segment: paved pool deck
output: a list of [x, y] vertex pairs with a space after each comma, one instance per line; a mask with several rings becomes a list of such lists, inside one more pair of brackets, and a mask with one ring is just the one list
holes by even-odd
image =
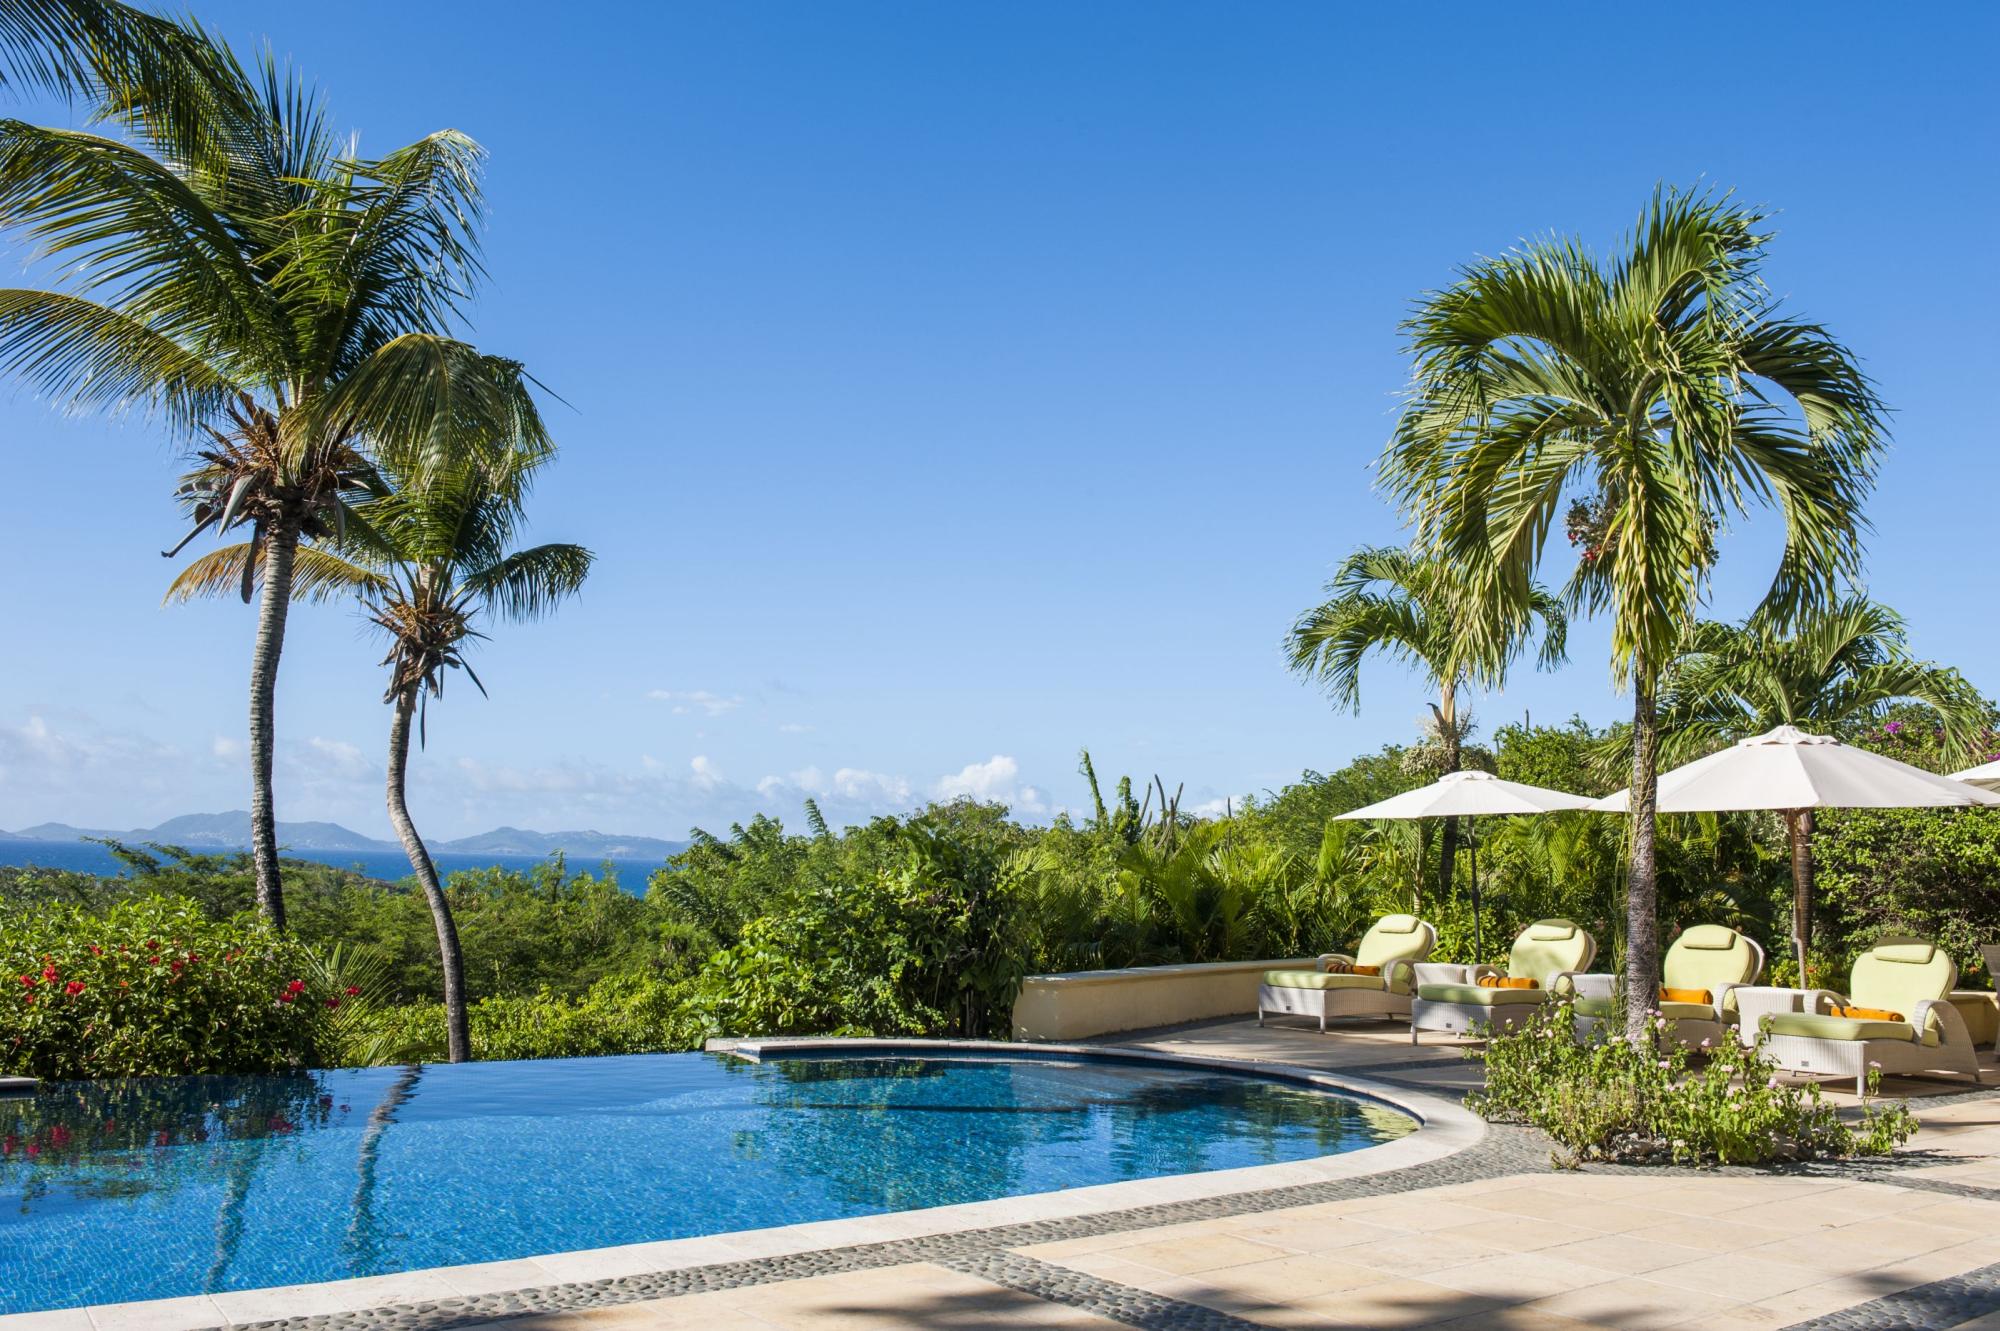
[[1268, 1327], [1656, 1328], [2000, 1328], [2000, 1072], [1986, 1059], [1988, 1088], [1975, 1092], [1962, 1080], [1895, 1079], [1884, 1090], [1911, 1098], [1925, 1129], [1898, 1160], [1787, 1171], [1551, 1168], [1549, 1142], [1527, 1129], [1476, 1125], [1452, 1105], [1479, 1073], [1446, 1038], [1415, 1048], [1387, 1022], [1328, 1033], [1241, 1020], [1103, 1040], [1187, 1058], [1288, 1066], [1399, 1096], [1426, 1112], [1426, 1130], [1391, 1145], [1255, 1178], [1201, 1175], [1110, 1186], [1132, 1191], [1093, 1199], [1060, 1194], [702, 1240], [677, 1259], [626, 1249], [382, 1278], [361, 1301], [312, 1312], [315, 1286], [0, 1318], [0, 1331], [181, 1331], [216, 1324], [302, 1331], [594, 1331], [616, 1327], [845, 1329], [1029, 1327], [1255, 1328]]

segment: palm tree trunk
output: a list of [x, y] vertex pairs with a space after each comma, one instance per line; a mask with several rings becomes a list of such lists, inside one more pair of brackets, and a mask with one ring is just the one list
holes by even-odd
[[[1455, 690], [1449, 685], [1442, 690], [1442, 706], [1434, 706], [1443, 753], [1444, 773], [1459, 771], [1462, 760], [1461, 746], [1455, 717]], [[1442, 820], [1440, 839], [1439, 902], [1449, 901], [1455, 873], [1456, 857], [1459, 846], [1459, 829], [1456, 817], [1447, 817]]]
[[408, 813], [405, 792], [411, 721], [418, 698], [418, 685], [402, 689], [394, 699], [387, 771], [387, 804], [389, 816], [428, 901], [436, 928], [444, 985], [449, 1061], [459, 1063], [470, 1060], [469, 1024], [464, 989], [462, 953], [448, 899], [438, 877], [435, 866]]
[[1799, 986], [1807, 986], [1806, 969], [1810, 943], [1810, 909], [1814, 872], [1811, 841], [1815, 821], [1813, 812], [1809, 809], [1785, 810], [1784, 818], [1790, 845], [1794, 890], [1792, 922], [1792, 938], [1799, 971]]
[[273, 786], [274, 724], [274, 695], [292, 591], [294, 562], [299, 534], [295, 523], [281, 519], [266, 532], [263, 550], [263, 579], [250, 683], [249, 725], [252, 774], [251, 835], [258, 908], [277, 930], [285, 930], [286, 923], [276, 837]]
[[1657, 910], [1656, 830], [1658, 791], [1658, 740], [1654, 685], [1642, 654], [1633, 663], [1634, 694], [1633, 747], [1630, 789], [1632, 844], [1628, 871], [1626, 947], [1624, 961], [1627, 1034], [1636, 1039], [1648, 1028], [1648, 1013], [1657, 1006], [1661, 962]]

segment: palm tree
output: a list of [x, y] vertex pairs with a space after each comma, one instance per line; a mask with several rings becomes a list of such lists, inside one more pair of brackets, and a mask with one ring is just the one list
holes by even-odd
[[1613, 672], [1633, 693], [1632, 834], [1627, 880], [1626, 988], [1628, 1021], [1638, 1035], [1660, 980], [1655, 853], [1658, 757], [1657, 691], [1660, 675], [1690, 631], [1709, 582], [1717, 533], [1730, 517], [1774, 505], [1785, 519], [1784, 545], [1764, 613], [1780, 624], [1833, 593], [1860, 563], [1861, 504], [1870, 487], [1884, 431], [1882, 407], [1851, 354], [1821, 326], [1781, 315], [1759, 279], [1765, 215], [1717, 196], [1659, 189], [1617, 258], [1601, 261], [1570, 240], [1539, 241], [1469, 266], [1451, 288], [1425, 296], [1406, 326], [1415, 360], [1413, 390], [1383, 461], [1383, 478], [1419, 526], [1420, 540], [1494, 579], [1498, 596], [1524, 596], [1567, 499], [1571, 540], [1583, 548], [1564, 595], [1570, 605], [1612, 614]]
[[[369, 619], [388, 637], [390, 680], [382, 698], [392, 707], [386, 782], [387, 811], [433, 914], [443, 974], [450, 1061], [465, 1062], [471, 1054], [462, 956], [448, 896], [407, 807], [407, 769], [413, 720], [422, 745], [429, 698], [441, 696], [447, 672], [461, 668], [484, 695], [484, 686], [464, 658], [468, 647], [485, 636], [475, 626], [480, 613], [514, 622], [536, 619], [579, 590], [594, 556], [571, 543], [513, 549], [527, 480], [548, 454], [530, 447], [502, 455], [494, 465], [468, 465], [424, 480], [388, 473], [393, 484], [386, 494], [358, 507], [365, 537], [350, 538], [348, 551], [313, 546], [300, 551], [294, 595], [311, 599], [346, 593], [358, 596]], [[240, 576], [256, 557], [251, 543], [226, 548], [183, 573], [175, 593], [197, 596]]]
[[[1528, 639], [1538, 618], [1541, 624], [1540, 666], [1550, 668], [1564, 660], [1567, 620], [1561, 603], [1544, 589], [1531, 584], [1524, 603], [1525, 615], [1497, 615], [1493, 607], [1471, 606], [1458, 592], [1463, 583], [1446, 563], [1397, 547], [1363, 547], [1346, 558], [1326, 587], [1328, 599], [1302, 614], [1286, 638], [1290, 669], [1318, 681], [1338, 707], [1359, 711], [1361, 663], [1372, 652], [1383, 652], [1421, 670], [1439, 698], [1431, 707], [1442, 772], [1460, 771], [1471, 716], [1460, 713], [1459, 693], [1471, 683], [1496, 688]], [[1450, 895], [1458, 843], [1457, 819], [1446, 818], [1441, 827], [1440, 896]], [[1496, 620], [1483, 635], [1468, 632], [1468, 620], [1483, 617]]]
[[[1678, 765], [1729, 743], [1785, 724], [1820, 732], [1850, 733], [1879, 724], [1893, 704], [1912, 703], [1931, 709], [1952, 748], [1969, 755], [1991, 720], [1988, 704], [1957, 671], [1909, 655], [1905, 623], [1894, 610], [1856, 594], [1809, 612], [1786, 630], [1756, 616], [1739, 625], [1705, 621], [1696, 624], [1685, 650], [1662, 673], [1660, 688], [1661, 760]], [[1794, 883], [1792, 935], [1801, 967], [1810, 941], [1809, 910], [1813, 884], [1813, 810], [1794, 810], [1785, 814]]]
[[250, 681], [253, 852], [259, 905], [275, 925], [284, 926], [271, 782], [274, 689], [300, 540], [338, 532], [366, 484], [367, 460], [394, 457], [416, 470], [448, 461], [468, 440], [542, 438], [542, 427], [519, 365], [483, 354], [453, 335], [459, 308], [478, 278], [479, 147], [457, 131], [441, 131], [374, 160], [342, 150], [316, 93], [268, 60], [253, 77], [224, 47], [205, 47], [215, 82], [197, 97], [130, 86], [99, 112], [127, 132], [123, 139], [0, 119], [0, 224], [34, 240], [54, 279], [48, 289], [0, 289], [0, 366], [72, 410], [148, 409], [179, 436], [210, 443], [182, 488], [197, 533], [249, 525], [256, 550], [238, 585], [263, 584]]

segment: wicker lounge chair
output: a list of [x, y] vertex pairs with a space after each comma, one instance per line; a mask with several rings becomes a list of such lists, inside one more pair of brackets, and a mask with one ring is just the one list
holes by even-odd
[[[1323, 1033], [1329, 1019], [1364, 1016], [1408, 1016], [1414, 984], [1414, 965], [1427, 959], [1436, 941], [1435, 927], [1409, 914], [1395, 914], [1379, 919], [1365, 934], [1353, 956], [1337, 953], [1320, 956], [1318, 970], [1274, 970], [1265, 972], [1258, 996], [1258, 1020], [1261, 1027], [1267, 1013], [1316, 1018]], [[1376, 969], [1378, 974], [1357, 974], [1346, 968], [1357, 966]]]
[[[1727, 926], [1707, 924], [1688, 927], [1669, 949], [1662, 964], [1664, 988], [1690, 993], [1706, 992], [1707, 1002], [1661, 998], [1654, 1006], [1671, 1023], [1673, 1036], [1682, 1044], [1694, 1046], [1706, 1041], [1719, 1043], [1739, 1020], [1734, 990], [1754, 984], [1766, 963], [1763, 949], [1753, 939]], [[1616, 977], [1605, 973], [1572, 976], [1568, 982], [1576, 995], [1573, 1018], [1579, 1039], [1599, 1034], [1614, 1011]]]
[[[1764, 1014], [1760, 1019], [1765, 1054], [1784, 1070], [1854, 1078], [1858, 1094], [1864, 1090], [1868, 1071], [1877, 1066], [1885, 1074], [1939, 1072], [1965, 1074], [1977, 1085], [1981, 1079], [1973, 1043], [1962, 1016], [1949, 1000], [1958, 971], [1949, 955], [1925, 940], [1895, 935], [1885, 937], [1855, 959], [1847, 997], [1824, 989], [1790, 991], [1797, 1010]], [[1890, 1016], [1837, 1015], [1836, 1008], [1872, 1009]]]
[[1556, 985], [1588, 967], [1597, 952], [1596, 942], [1586, 930], [1566, 919], [1544, 919], [1531, 924], [1514, 940], [1505, 977], [1534, 980], [1534, 988], [1497, 988], [1479, 985], [1481, 977], [1501, 975], [1492, 966], [1430, 963], [1416, 966], [1417, 996], [1412, 1006], [1411, 1039], [1417, 1044], [1420, 1031], [1429, 1030], [1463, 1034], [1500, 1031], [1522, 1023], [1548, 1001]]

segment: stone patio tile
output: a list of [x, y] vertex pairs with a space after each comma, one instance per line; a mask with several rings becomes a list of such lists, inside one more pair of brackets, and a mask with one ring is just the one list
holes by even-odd
[[1674, 1290], [1664, 1294], [1661, 1284], [1635, 1277], [1624, 1277], [1555, 1294], [1524, 1305], [1532, 1310], [1571, 1318], [1608, 1331], [1650, 1331], [1717, 1314], [1739, 1305], [1741, 1301], [1692, 1291]]
[[1309, 1326], [1394, 1331], [1403, 1328], [1427, 1328], [1454, 1321], [1491, 1318], [1494, 1312], [1507, 1306], [1510, 1301], [1417, 1280], [1394, 1280], [1339, 1293], [1297, 1300], [1285, 1311], [1286, 1320], [1277, 1320], [1264, 1313], [1252, 1319], [1273, 1326]]
[[1381, 1270], [1397, 1276], [1422, 1275], [1427, 1272], [1501, 1256], [1513, 1258], [1520, 1254], [1462, 1233], [1399, 1234], [1375, 1242], [1337, 1250], [1341, 1260]]
[[1820, 1273], [1798, 1265], [1737, 1253], [1702, 1254], [1697, 1260], [1644, 1273], [1642, 1278], [1679, 1291], [1694, 1291], [1742, 1302], [1754, 1302], [1822, 1282]]
[[1204, 1233], [1142, 1242], [1103, 1251], [1121, 1261], [1148, 1267], [1171, 1274], [1193, 1274], [1219, 1268], [1245, 1265], [1288, 1256], [1288, 1250], [1251, 1241], [1230, 1233]]
[[1492, 1220], [1491, 1209], [1478, 1204], [1485, 1199], [1456, 1200], [1417, 1193], [1398, 1198], [1395, 1205], [1379, 1206], [1362, 1213], [1369, 1224], [1416, 1233], [1428, 1233]]
[[1541, 1252], [1505, 1255], [1434, 1270], [1424, 1276], [1425, 1281], [1510, 1302], [1522, 1303], [1617, 1278], [1603, 1269]]
[[1980, 1233], [2000, 1233], [2000, 1203], [1966, 1198], [1949, 1198], [1901, 1213], [1903, 1218], [1919, 1223], [1959, 1228]]
[[1589, 1324], [1539, 1311], [1520, 1305], [1497, 1308], [1436, 1324], [1438, 1331], [1589, 1331]]
[[1402, 1237], [1404, 1233], [1350, 1217], [1317, 1217], [1299, 1216], [1292, 1210], [1239, 1217], [1232, 1224], [1232, 1232], [1248, 1240], [1298, 1252], [1331, 1252], [1392, 1238]]
[[1592, 1238], [1603, 1237], [1602, 1232], [1550, 1221], [1527, 1224], [1511, 1222], [1505, 1216], [1496, 1215], [1486, 1221], [1436, 1232], [1437, 1237], [1461, 1237], [1512, 1252], [1535, 1251]]
[[1548, 1256], [1579, 1262], [1618, 1274], [1631, 1275], [1677, 1265], [1714, 1255], [1704, 1250], [1673, 1243], [1641, 1239], [1633, 1232], [1595, 1237], [1576, 1242], [1538, 1250]]
[[1162, 1281], [1153, 1287], [1154, 1293], [1219, 1308], [1283, 1306], [1301, 1299], [1356, 1289], [1395, 1278], [1379, 1270], [1313, 1256], [1297, 1256], [1251, 1265], [1217, 1269], [1181, 1278], [1180, 1283]]
[[1689, 1217], [1626, 1232], [1627, 1237], [1640, 1242], [1660, 1242], [1712, 1252], [1734, 1252], [1769, 1244], [1775, 1241], [1796, 1238], [1797, 1230], [1736, 1224], [1725, 1220], [1706, 1220]]

